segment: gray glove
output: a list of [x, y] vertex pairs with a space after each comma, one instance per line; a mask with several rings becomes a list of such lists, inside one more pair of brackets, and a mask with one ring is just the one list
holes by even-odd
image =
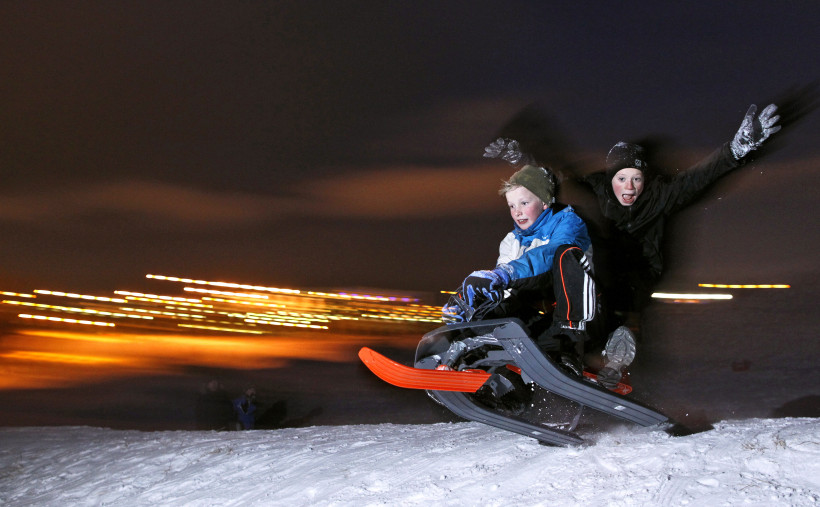
[[483, 156], [486, 158], [499, 158], [513, 165], [517, 165], [525, 159], [525, 155], [521, 152], [519, 144], [517, 141], [510, 139], [502, 138], [498, 138], [484, 149], [485, 152]]
[[731, 150], [736, 160], [740, 160], [754, 150], [760, 147], [763, 142], [771, 135], [780, 130], [781, 126], [775, 125], [780, 117], [774, 114], [777, 112], [777, 106], [771, 104], [764, 109], [756, 119], [755, 115], [757, 111], [757, 106], [752, 104], [748, 110], [735, 137], [730, 143]]

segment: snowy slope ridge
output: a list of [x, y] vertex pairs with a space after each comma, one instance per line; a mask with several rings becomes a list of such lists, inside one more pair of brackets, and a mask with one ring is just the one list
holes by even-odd
[[136, 432], [82, 427], [0, 428], [0, 505], [130, 505], [528, 505], [820, 505], [820, 419], [786, 418], [721, 422], [706, 432], [677, 438], [652, 428], [618, 428], [592, 437], [593, 443], [580, 447], [545, 447], [530, 439], [475, 423], [442, 423], [430, 425], [378, 425], [332, 426], [244, 432]]

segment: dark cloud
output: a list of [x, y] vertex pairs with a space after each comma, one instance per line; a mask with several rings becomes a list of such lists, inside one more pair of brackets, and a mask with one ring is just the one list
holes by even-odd
[[[312, 219], [344, 218], [382, 220], [470, 215], [497, 208], [501, 199], [490, 192], [506, 174], [497, 167], [425, 168], [406, 166], [356, 172], [350, 175], [317, 178], [294, 187], [283, 197], [244, 192], [204, 190], [167, 183], [131, 180], [9, 195], [0, 198], [0, 220], [28, 224], [46, 224], [50, 227], [67, 227], [77, 218], [93, 214], [118, 216], [131, 215], [137, 220], [166, 229], [242, 227], [257, 224], [269, 224], [298, 217]], [[486, 198], [475, 198], [483, 193]]]
[[188, 227], [192, 226], [217, 228], [267, 220], [276, 215], [278, 207], [285, 207], [274, 199], [254, 195], [229, 192], [206, 191], [164, 183], [134, 180], [114, 183], [105, 183], [4, 197], [0, 203], [0, 219], [28, 223], [48, 224], [52, 227], [66, 227], [79, 217], [95, 214], [120, 216], [130, 214], [151, 224], [155, 223], [167, 229], [168, 225]]
[[[786, 6], [762, 1], [645, 6], [598, 1], [556, 6], [535, 2], [265, 2], [48, 0], [0, 3], [0, 61], [7, 79], [0, 81], [0, 231], [6, 239], [0, 262], [17, 277], [47, 277], [108, 287], [136, 272], [167, 268], [192, 277], [229, 272], [260, 281], [279, 277], [285, 263], [290, 282], [323, 285], [354, 283], [433, 288], [493, 259], [496, 243], [510, 225], [495, 188], [511, 169], [482, 160], [483, 147], [515, 113], [536, 100], [550, 113], [555, 130], [572, 145], [573, 154], [594, 165], [615, 141], [659, 134], [670, 135], [688, 160], [730, 139], [748, 105], [815, 78], [819, 50], [814, 40], [819, 10], [817, 2], [790, 2]], [[805, 118], [778, 150], [760, 164], [816, 158], [817, 117]], [[421, 258], [428, 267], [417, 277], [399, 276], [394, 265], [417, 266]]]

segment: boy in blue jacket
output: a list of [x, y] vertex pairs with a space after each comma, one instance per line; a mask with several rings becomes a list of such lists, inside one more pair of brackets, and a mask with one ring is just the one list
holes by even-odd
[[[585, 223], [570, 206], [555, 203], [555, 178], [546, 168], [526, 164], [502, 185], [499, 193], [505, 197], [515, 228], [501, 241], [497, 265], [492, 269], [472, 272], [463, 282], [462, 293], [468, 306], [474, 310], [488, 301], [499, 304], [483, 318], [517, 317], [524, 322], [543, 351], [559, 360], [580, 374], [583, 343], [587, 340], [586, 325], [596, 314], [596, 292], [589, 263], [585, 254], [591, 244]], [[445, 310], [445, 320], [457, 320], [464, 317], [459, 309], [447, 306]], [[552, 319], [545, 319], [543, 315], [552, 312]]]

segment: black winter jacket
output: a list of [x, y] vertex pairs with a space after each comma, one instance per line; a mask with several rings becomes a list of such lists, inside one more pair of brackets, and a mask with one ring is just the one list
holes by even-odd
[[[623, 275], [628, 271], [634, 283], [651, 285], [660, 275], [663, 269], [662, 243], [666, 219], [698, 198], [708, 186], [727, 173], [745, 163], [735, 159], [727, 143], [702, 161], [669, 179], [644, 173], [644, 190], [632, 206], [623, 206], [617, 200], [612, 189], [611, 176], [602, 171], [585, 177], [582, 181], [591, 187], [597, 199], [601, 212], [614, 226], [614, 230], [603, 239], [599, 238], [598, 245], [593, 237], [593, 256], [596, 274], [604, 270], [613, 272], [605, 274], [623, 282]], [[598, 266], [599, 250], [606, 255], [606, 266]]]

